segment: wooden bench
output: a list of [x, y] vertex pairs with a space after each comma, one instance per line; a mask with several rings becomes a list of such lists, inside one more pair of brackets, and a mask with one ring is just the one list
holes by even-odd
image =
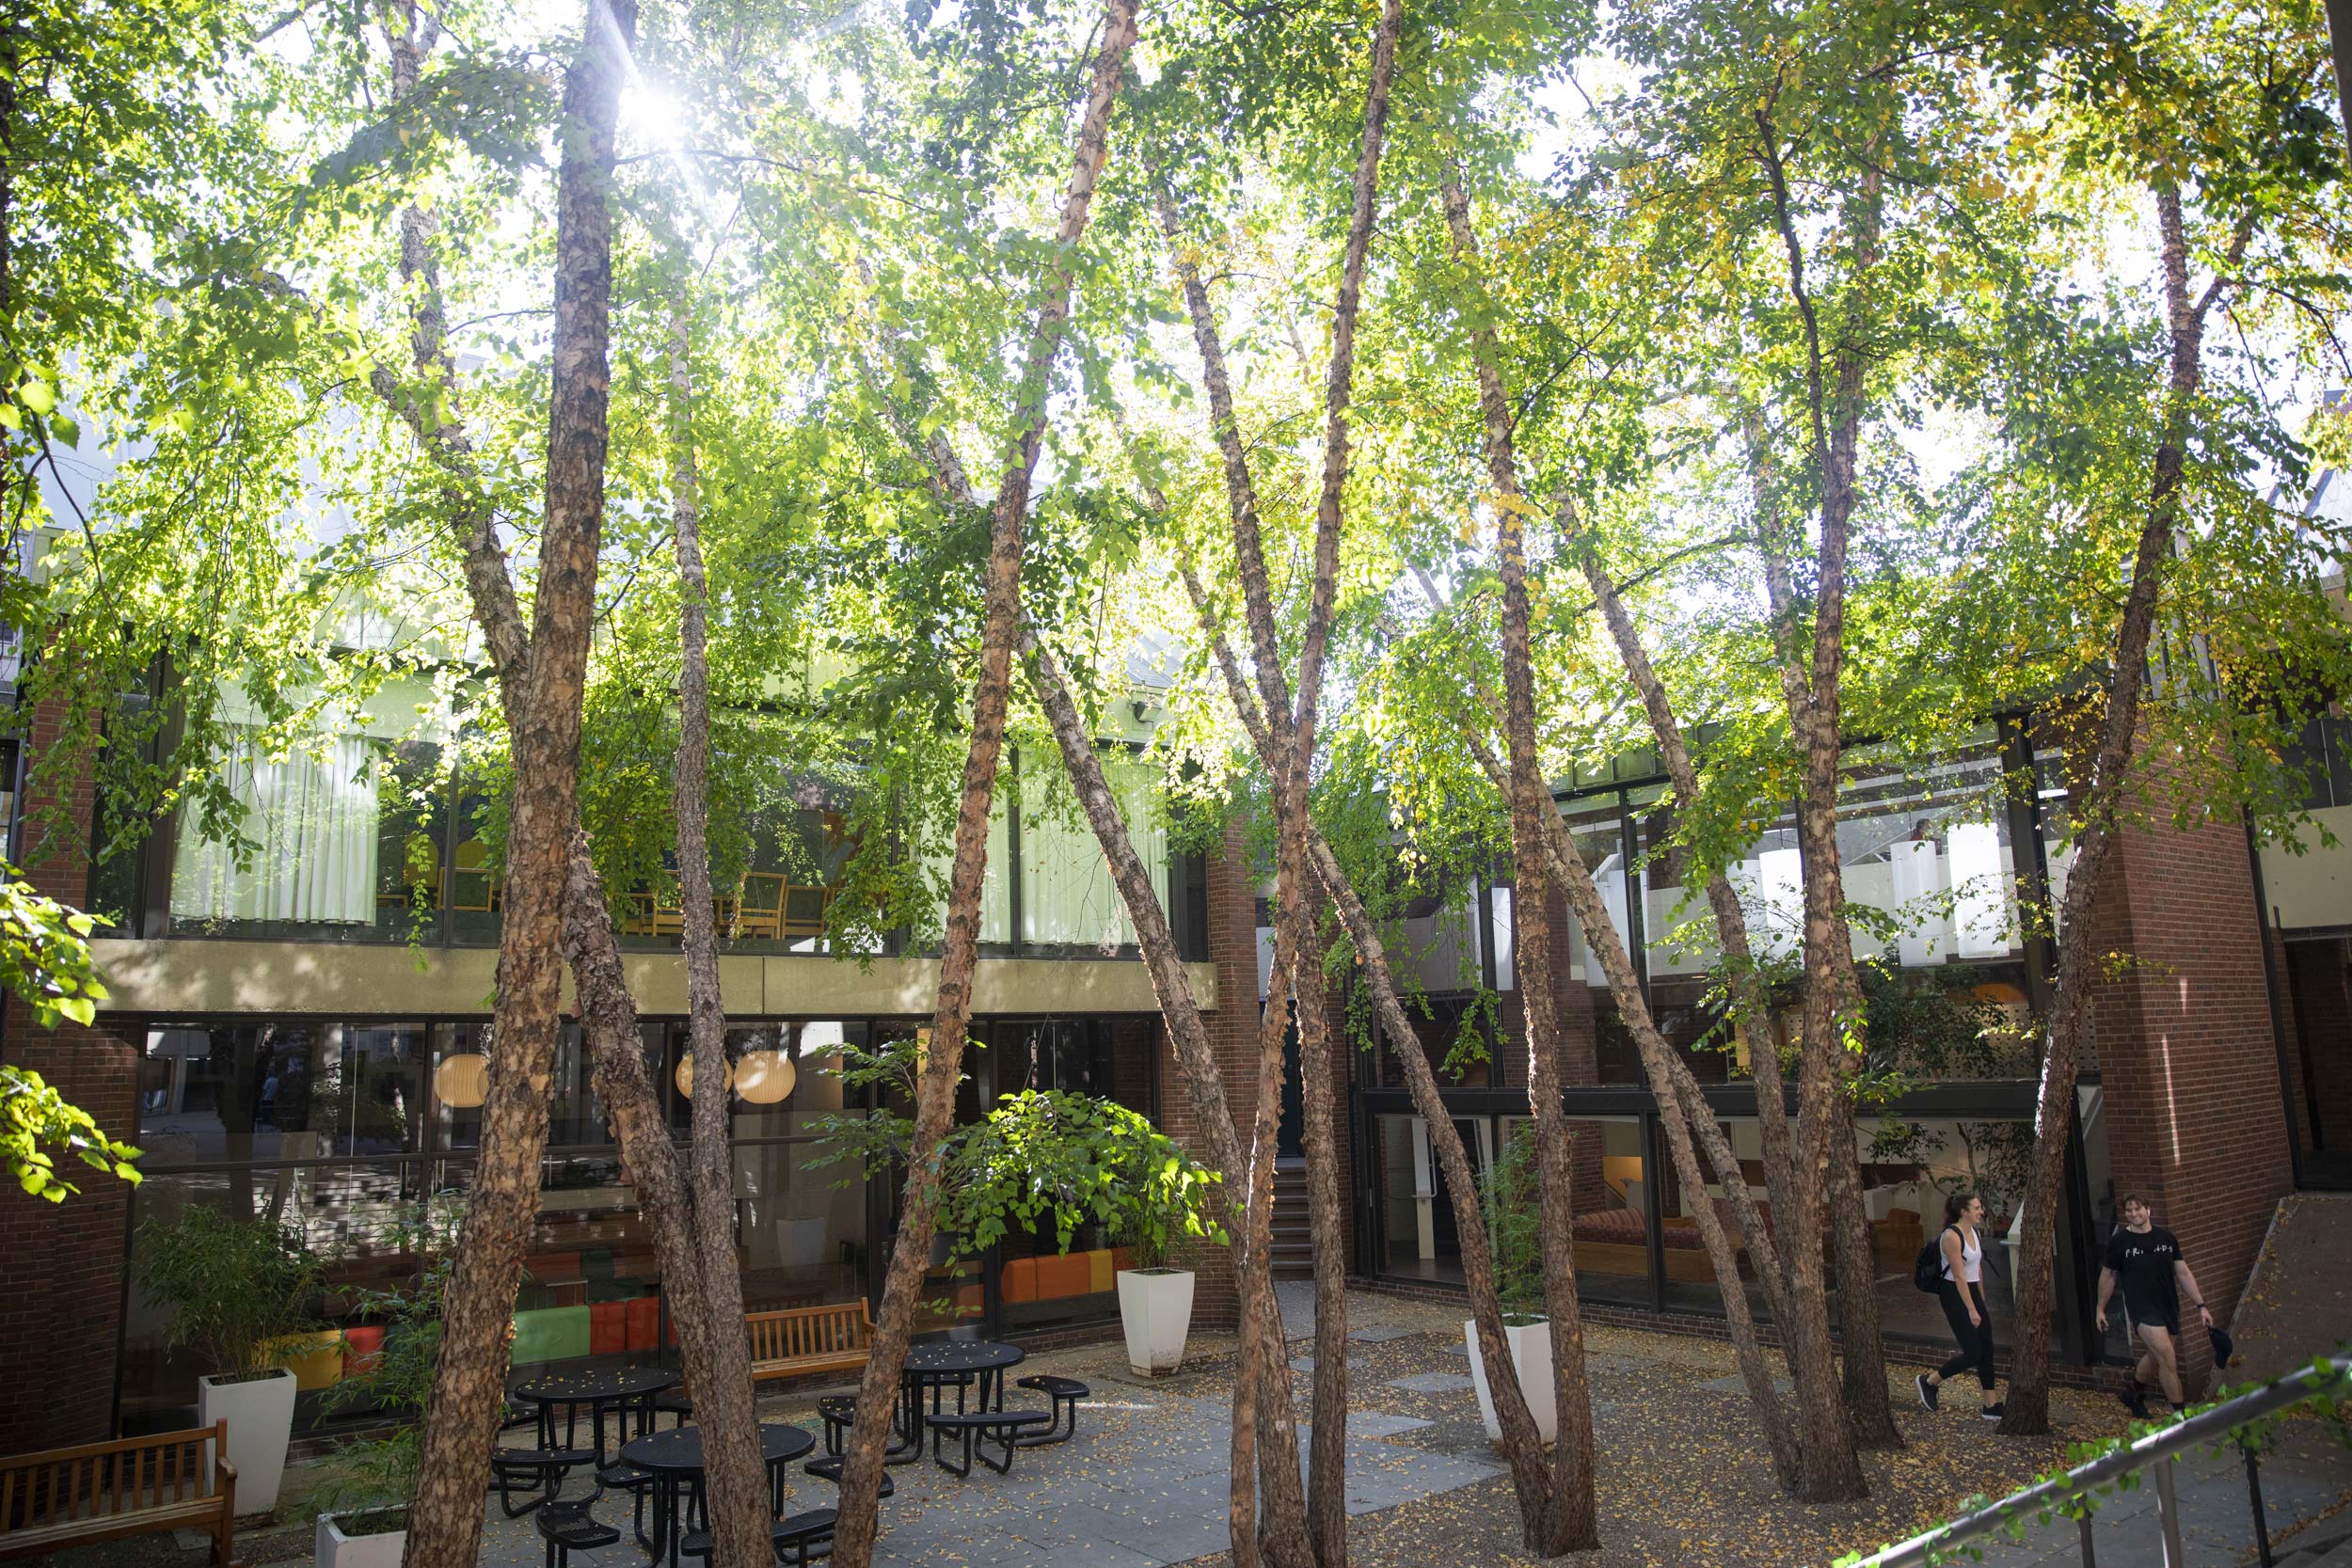
[[869, 1357], [874, 1329], [867, 1302], [860, 1301], [747, 1314], [753, 1378], [757, 1381], [862, 1368]]
[[217, 1568], [237, 1568], [233, 1546], [235, 1469], [226, 1459], [226, 1420], [214, 1426], [0, 1458], [0, 1560], [43, 1555], [64, 1548], [182, 1528], [202, 1529], [212, 1536], [211, 1562]]

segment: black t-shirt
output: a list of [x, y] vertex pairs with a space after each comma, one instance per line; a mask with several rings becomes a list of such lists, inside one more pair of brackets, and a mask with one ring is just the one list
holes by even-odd
[[2106, 1243], [2105, 1266], [2117, 1275], [2129, 1316], [2135, 1321], [2166, 1327], [2177, 1322], [2178, 1300], [2174, 1271], [2183, 1255], [2176, 1237], [2166, 1228], [2152, 1226], [2146, 1232], [2135, 1232], [2118, 1224]]

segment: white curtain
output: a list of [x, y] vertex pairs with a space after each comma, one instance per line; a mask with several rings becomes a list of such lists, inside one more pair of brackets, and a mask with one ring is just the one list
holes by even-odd
[[[1057, 784], [1033, 816], [1025, 801], [1021, 845], [1024, 941], [1105, 948], [1136, 942], [1136, 933], [1101, 848], [1065, 783]], [[1168, 857], [1166, 832], [1152, 810], [1152, 790], [1157, 771], [1146, 765], [1104, 759], [1104, 774], [1163, 909], [1168, 897]]]
[[378, 751], [365, 736], [343, 736], [327, 743], [321, 753], [297, 752], [273, 759], [248, 736], [235, 741], [223, 764], [228, 784], [246, 811], [240, 832], [260, 846], [242, 867], [229, 845], [203, 837], [194, 813], [182, 814], [172, 884], [170, 913], [181, 919], [372, 925], [375, 914], [378, 853]]

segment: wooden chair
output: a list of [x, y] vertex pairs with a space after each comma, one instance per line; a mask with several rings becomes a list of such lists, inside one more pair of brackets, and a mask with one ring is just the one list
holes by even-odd
[[825, 927], [825, 916], [833, 896], [833, 890], [822, 886], [790, 885], [786, 889], [781, 931], [783, 937], [822, 937]]
[[490, 866], [486, 847], [480, 838], [465, 840], [456, 847], [451, 877], [450, 907], [453, 911], [488, 913], [498, 911], [501, 897], [498, 879]]
[[236, 1469], [226, 1458], [227, 1422], [222, 1419], [212, 1426], [0, 1458], [0, 1560], [44, 1556], [73, 1547], [147, 1534], [192, 1528], [210, 1534], [214, 1568], [239, 1568], [233, 1554]]
[[753, 872], [746, 874], [730, 926], [730, 935], [739, 940], [775, 940], [780, 937], [787, 886], [787, 879], [779, 873]]

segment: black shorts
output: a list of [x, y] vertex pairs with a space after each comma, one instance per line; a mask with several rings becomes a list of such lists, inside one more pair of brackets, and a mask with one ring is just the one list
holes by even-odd
[[2176, 1338], [2180, 1331], [2177, 1304], [2169, 1306], [2153, 1303], [2143, 1304], [2127, 1300], [2125, 1304], [2126, 1318], [2134, 1327], [2150, 1327], [2158, 1328]]

